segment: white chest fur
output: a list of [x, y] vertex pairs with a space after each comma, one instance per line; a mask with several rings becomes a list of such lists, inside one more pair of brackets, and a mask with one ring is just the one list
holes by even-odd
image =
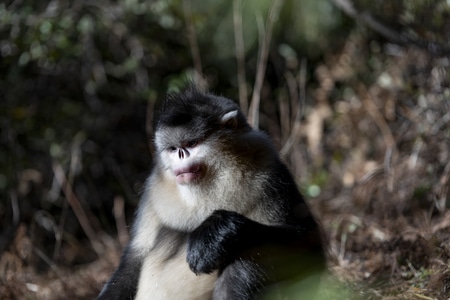
[[200, 299], [211, 299], [215, 281], [218, 278], [216, 273], [209, 275], [204, 274], [197, 276], [190, 270], [186, 261], [186, 249], [185, 245], [175, 256], [166, 261], [161, 261], [161, 257], [167, 256], [167, 250], [163, 247], [154, 250], [145, 258], [141, 273], [139, 280], [138, 290], [135, 300], [149, 300], [184, 299], [189, 300]]
[[143, 196], [143, 202], [137, 218], [132, 246], [134, 252], [144, 257], [143, 264], [139, 280], [136, 300], [150, 299], [154, 300], [177, 299], [211, 299], [214, 286], [218, 276], [216, 272], [210, 275], [203, 274], [198, 276], [191, 271], [186, 261], [186, 244], [180, 244], [176, 238], [167, 238], [157, 245], [158, 234], [163, 227], [184, 232], [188, 232], [193, 230], [216, 209], [224, 209], [238, 212], [261, 223], [269, 223], [260, 200], [264, 196], [261, 192], [266, 179], [264, 175], [255, 176], [236, 172], [227, 172], [220, 177], [206, 193], [199, 188], [181, 187], [171, 180], [161, 180], [162, 176], [151, 177], [148, 183], [146, 192]]

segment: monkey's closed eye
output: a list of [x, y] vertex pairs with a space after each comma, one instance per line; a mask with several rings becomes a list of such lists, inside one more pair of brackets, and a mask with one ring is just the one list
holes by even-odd
[[178, 149], [174, 146], [171, 146], [167, 148], [169, 150], [167, 151], [174, 152]]
[[190, 140], [192, 141], [188, 141], [186, 144], [186, 147], [189, 148], [195, 147], [198, 143], [198, 141], [194, 140]]

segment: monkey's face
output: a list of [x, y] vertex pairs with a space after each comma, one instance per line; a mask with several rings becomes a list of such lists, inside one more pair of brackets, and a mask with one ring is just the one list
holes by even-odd
[[174, 147], [170, 149], [171, 152], [169, 156], [175, 167], [173, 170], [173, 172], [176, 178], [176, 182], [179, 184], [183, 184], [194, 183], [199, 182], [202, 178], [204, 174], [204, 170], [205, 166], [200, 162], [191, 162], [183, 163], [183, 160], [188, 159], [191, 155], [198, 156], [198, 148], [196, 148], [196, 141], [191, 141], [187, 142], [194, 146], [189, 146], [178, 148]]
[[192, 184], [199, 183], [202, 178], [203, 178], [206, 171], [206, 166], [203, 162], [203, 159], [205, 151], [205, 146], [200, 144], [198, 140], [189, 140], [175, 145], [170, 145], [164, 152], [165, 163], [169, 166], [169, 170], [173, 175], [178, 184]]
[[236, 136], [251, 130], [237, 104], [227, 98], [219, 97], [202, 93], [195, 89], [191, 89], [183, 93], [170, 96], [164, 103], [157, 125], [155, 136], [155, 141], [158, 158], [157, 162], [158, 166], [163, 172], [166, 179], [173, 180], [179, 185], [204, 186], [221, 177], [226, 170], [226, 166], [235, 160], [230, 160], [228, 148], [232, 148], [231, 144], [236, 143]]
[[194, 185], [199, 184], [203, 181], [208, 170], [208, 159], [211, 155], [211, 146], [206, 139], [190, 134], [181, 128], [165, 128], [158, 131], [155, 136], [156, 144], [159, 150], [160, 158], [159, 163], [161, 163], [165, 177], [170, 180], [175, 180], [177, 184], [184, 185]]

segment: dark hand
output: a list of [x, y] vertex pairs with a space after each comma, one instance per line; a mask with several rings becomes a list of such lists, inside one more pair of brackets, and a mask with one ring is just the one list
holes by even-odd
[[197, 228], [191, 233], [188, 240], [187, 257], [187, 261], [192, 271], [197, 274], [204, 273], [210, 273], [218, 269], [222, 269], [233, 260], [238, 252], [238, 248], [242, 246], [243, 238], [245, 229], [245, 225], [249, 219], [237, 213], [223, 210], [217, 210], [209, 217]]

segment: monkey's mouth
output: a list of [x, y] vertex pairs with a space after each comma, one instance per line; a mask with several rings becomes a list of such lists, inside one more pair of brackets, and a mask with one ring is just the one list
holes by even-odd
[[174, 171], [176, 178], [177, 183], [180, 184], [185, 184], [198, 182], [201, 178], [203, 174], [202, 169], [203, 169], [201, 164], [193, 164], [177, 169]]

